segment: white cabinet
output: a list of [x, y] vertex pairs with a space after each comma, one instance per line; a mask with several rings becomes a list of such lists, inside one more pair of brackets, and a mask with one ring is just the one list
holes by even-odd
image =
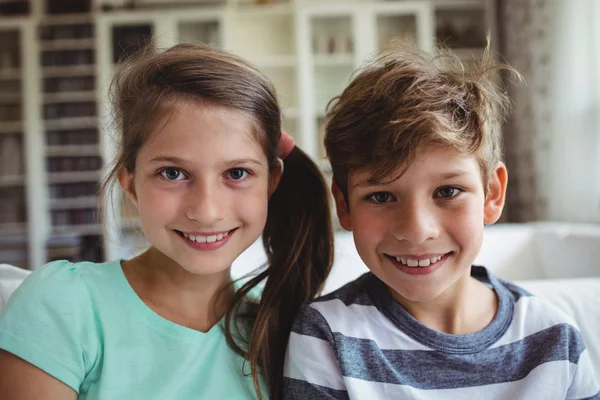
[[60, 2], [54, 0], [52, 7], [33, 0], [27, 16], [0, 19], [0, 153], [10, 155], [0, 157], [0, 262], [10, 262], [34, 268], [53, 258], [73, 258], [67, 250], [78, 248], [87, 250], [79, 258], [112, 259], [129, 256], [144, 245], [134, 211], [121, 205], [119, 190], [102, 204], [104, 217], [99, 221], [95, 212], [101, 171], [113, 158], [114, 152], [107, 95], [116, 62], [137, 48], [141, 40], [152, 39], [156, 47], [165, 48], [181, 42], [199, 41], [228, 50], [250, 61], [274, 82], [283, 111], [283, 129], [295, 137], [297, 144], [327, 170], [322, 143], [325, 111], [328, 101], [341, 93], [358, 66], [378, 51], [392, 47], [395, 40], [413, 41], [425, 49], [431, 49], [437, 39], [446, 43], [466, 59], [481, 53], [487, 31], [495, 32], [492, 0], [297, 0], [285, 1], [223, 0], [219, 2], [189, 1], [184, 8], [175, 8], [167, 1], [141, 1], [135, 3], [146, 9], [118, 10], [127, 2], [96, 0], [90, 12], [68, 15], [46, 15], [44, 9], [59, 11]]

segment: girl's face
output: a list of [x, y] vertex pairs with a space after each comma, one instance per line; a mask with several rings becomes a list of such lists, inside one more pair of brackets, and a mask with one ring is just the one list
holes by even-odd
[[134, 174], [123, 172], [119, 178], [121, 185], [137, 208], [142, 229], [149, 242], [159, 251], [192, 274], [209, 275], [227, 270], [235, 259], [260, 236], [266, 222], [269, 196], [278, 181], [280, 171], [269, 173], [267, 158], [255, 135], [251, 118], [246, 114], [223, 107], [186, 103], [158, 123], [155, 130], [138, 154]]

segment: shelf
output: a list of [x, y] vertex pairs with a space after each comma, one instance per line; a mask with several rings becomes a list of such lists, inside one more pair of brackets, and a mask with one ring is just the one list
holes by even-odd
[[76, 172], [58, 172], [48, 173], [48, 183], [52, 184], [59, 183], [67, 183], [90, 182], [94, 182], [99, 180], [101, 176], [100, 171], [80, 171]]
[[23, 129], [23, 125], [21, 121], [15, 121], [11, 122], [0, 122], [0, 134], [7, 133], [21, 133]]
[[80, 225], [72, 225], [52, 226], [52, 234], [58, 234], [73, 233], [83, 235], [97, 235], [102, 233], [102, 226], [99, 224], [82, 224]]
[[260, 69], [265, 68], [293, 68], [297, 66], [297, 57], [293, 55], [282, 55], [278, 56], [263, 56], [255, 59], [251, 59], [251, 63], [255, 66]]
[[314, 58], [314, 62], [316, 66], [354, 66], [354, 54], [340, 53], [342, 54], [315, 54]]
[[98, 198], [95, 196], [85, 196], [83, 197], [68, 198], [56, 199], [51, 199], [49, 202], [49, 208], [53, 210], [75, 209], [90, 208], [94, 208], [98, 206]]
[[25, 179], [26, 179], [24, 175], [10, 175], [8, 176], [0, 176], [0, 187], [5, 187], [24, 186], [25, 184]]
[[49, 156], [100, 156], [100, 149], [99, 145], [55, 145], [53, 146], [46, 146], [46, 155]]
[[22, 99], [22, 97], [20, 93], [0, 93], [0, 103], [5, 104], [17, 103], [21, 103]]
[[23, 234], [27, 232], [27, 224], [23, 222], [24, 223], [10, 223], [0, 224], [0, 235], [11, 234], [9, 235], [16, 234]]
[[83, 39], [66, 39], [54, 40], [42, 41], [40, 44], [40, 51], [65, 50], [93, 50], [95, 47], [95, 40], [92, 38], [87, 38]]
[[46, 67], [42, 67], [42, 75], [45, 77], [63, 77], [86, 76], [95, 76], [96, 72], [96, 67], [93, 63], [89, 65], [66, 66]]
[[46, 14], [40, 23], [40, 24], [44, 26], [55, 25], [65, 25], [91, 23], [94, 21], [95, 15], [91, 13], [72, 13], [70, 14], [64, 14], [50, 15]]
[[96, 96], [97, 96], [95, 91], [83, 91], [79, 92], [67, 92], [45, 93], [44, 96], [44, 103], [49, 104], [65, 102], [86, 102], [96, 101]]
[[21, 69], [15, 68], [13, 69], [0, 69], [0, 80], [20, 80], [21, 78]]
[[296, 107], [291, 107], [284, 109], [283, 112], [284, 117], [290, 119], [295, 119], [299, 117], [300, 113], [298, 108]]
[[96, 128], [98, 125], [98, 117], [69, 117], [67, 118], [62, 118], [49, 120], [45, 120], [44, 123], [46, 131], [55, 130], [71, 130], [89, 128]]
[[483, 56], [484, 48], [478, 47], [469, 48], [457, 47], [455, 48], [449, 47], [450, 52], [454, 54], [464, 61], [480, 60]]

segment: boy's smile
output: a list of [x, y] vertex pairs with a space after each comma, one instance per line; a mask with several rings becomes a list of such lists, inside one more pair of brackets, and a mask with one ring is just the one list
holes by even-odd
[[[375, 182], [370, 181], [370, 172], [366, 170], [352, 171], [348, 174], [348, 209], [339, 188], [334, 188], [340, 222], [345, 229], [352, 231], [358, 253], [372, 272], [388, 286], [393, 296], [402, 304], [428, 302], [451, 301], [457, 297], [462, 287], [469, 287], [471, 265], [482, 245], [484, 223], [494, 223], [502, 211], [497, 206], [499, 196], [503, 203], [504, 189], [498, 182], [498, 168], [492, 175], [490, 192], [486, 195], [479, 163], [475, 157], [463, 155], [451, 147], [429, 146], [422, 152], [400, 177], [393, 181]], [[504, 166], [499, 164], [500, 175], [506, 176]]]

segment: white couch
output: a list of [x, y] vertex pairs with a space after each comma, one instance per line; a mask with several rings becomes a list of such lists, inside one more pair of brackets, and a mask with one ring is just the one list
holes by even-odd
[[[535, 224], [502, 224], [485, 228], [484, 243], [476, 262], [489, 268], [498, 276], [516, 283], [538, 296], [546, 299], [565, 311], [574, 318], [580, 327], [600, 381], [600, 309], [600, 225], [585, 225], [537, 223]], [[326, 284], [324, 292], [330, 292], [368, 271], [357, 253], [350, 233], [338, 232], [336, 238], [335, 263], [331, 274]], [[29, 272], [4, 264], [0, 264], [0, 309], [13, 291]], [[233, 266], [233, 276], [241, 276], [265, 262], [265, 256], [260, 243], [257, 242], [237, 259]]]
[[[600, 382], [600, 225], [553, 223], [531, 223], [529, 224], [499, 224], [486, 227], [482, 249], [474, 263], [486, 266], [498, 276], [517, 284], [534, 294], [549, 301], [573, 317], [579, 326], [596, 370], [597, 378]], [[368, 271], [356, 251], [351, 233], [339, 232], [336, 235], [334, 266], [323, 291], [327, 293], [338, 288]], [[256, 243], [234, 262], [234, 275], [241, 276], [266, 260], [260, 243]]]

